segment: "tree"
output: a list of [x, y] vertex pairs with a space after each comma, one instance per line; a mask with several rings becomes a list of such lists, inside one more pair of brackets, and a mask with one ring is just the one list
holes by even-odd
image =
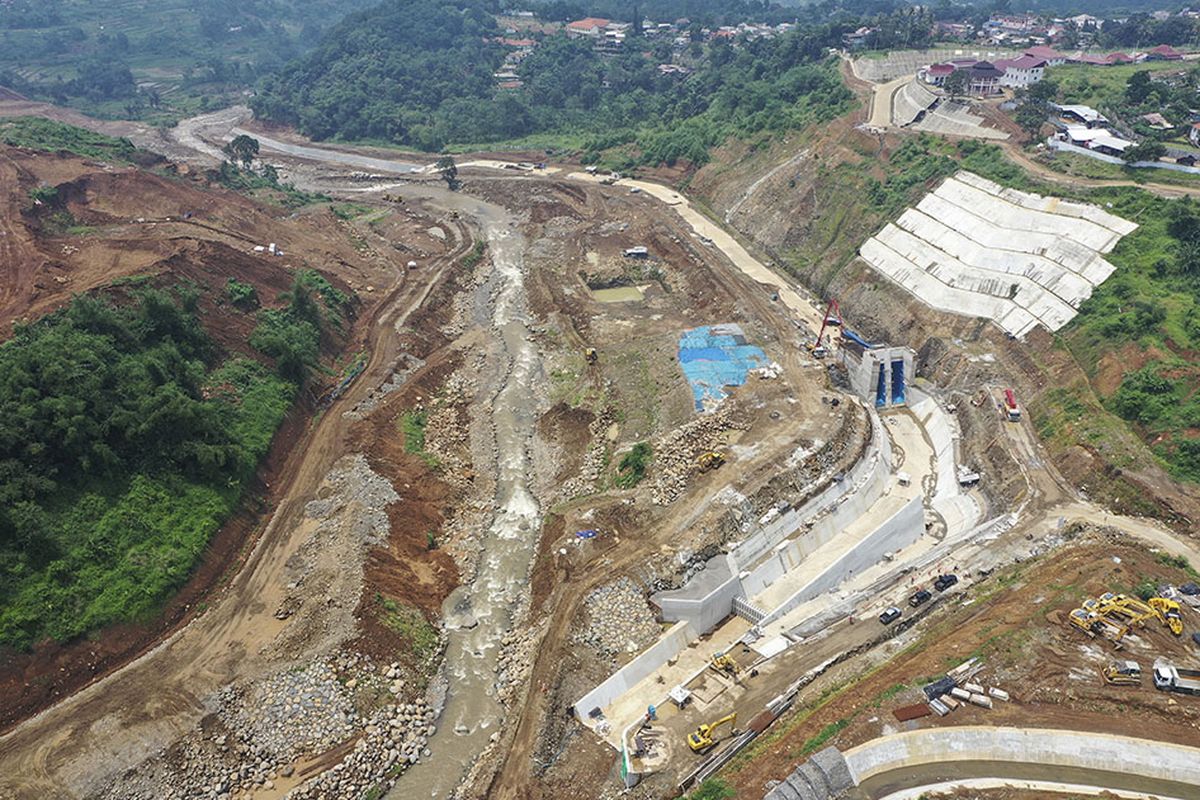
[[1166, 154], [1166, 147], [1161, 142], [1146, 140], [1131, 147], [1124, 151], [1122, 158], [1126, 163], [1143, 162], [1141, 161], [1153, 162], [1158, 160]]
[[969, 76], [965, 70], [957, 69], [946, 77], [943, 84], [943, 89], [952, 97], [961, 96], [966, 94], [969, 88]]
[[1153, 89], [1149, 71], [1139, 71], [1130, 76], [1127, 82], [1125, 92], [1126, 98], [1130, 103], [1139, 104], [1145, 102]]
[[448, 188], [452, 191], [457, 190], [460, 186], [457, 176], [457, 167], [454, 159], [451, 155], [447, 154], [441, 157], [436, 163], [435, 167], [442, 179], [446, 181]]
[[231, 159], [240, 162], [244, 168], [248, 169], [261, 150], [258, 140], [245, 134], [240, 134], [225, 146], [224, 151]]
[[1037, 137], [1047, 119], [1046, 107], [1044, 103], [1028, 100], [1020, 106], [1016, 114], [1016, 121], [1031, 137]]

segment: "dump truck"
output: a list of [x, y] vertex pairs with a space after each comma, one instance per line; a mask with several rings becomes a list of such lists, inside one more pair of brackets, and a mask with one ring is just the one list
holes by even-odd
[[1157, 661], [1154, 667], [1153, 676], [1155, 688], [1162, 691], [1167, 691], [1190, 695], [1200, 695], [1200, 670], [1181, 668], [1167, 661]]
[[1014, 391], [1010, 388], [1004, 389], [1004, 402], [1007, 419], [1012, 422], [1019, 422], [1021, 418], [1021, 411], [1016, 399]]

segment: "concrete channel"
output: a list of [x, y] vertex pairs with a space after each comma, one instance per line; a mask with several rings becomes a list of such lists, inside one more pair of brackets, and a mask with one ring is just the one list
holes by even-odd
[[916, 730], [872, 740], [846, 752], [845, 757], [854, 782], [866, 797], [879, 800], [907, 790], [958, 780], [1003, 779], [1074, 785], [1185, 800], [1200, 800], [1200, 749], [1164, 742], [1113, 735], [1063, 730], [965, 726]]

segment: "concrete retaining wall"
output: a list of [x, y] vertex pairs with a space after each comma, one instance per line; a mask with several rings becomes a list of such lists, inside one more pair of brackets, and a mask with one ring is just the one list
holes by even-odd
[[680, 622], [675, 625], [654, 644], [575, 703], [573, 707], [578, 719], [585, 720], [592, 709], [605, 707], [679, 653], [699, 636], [688, 622]]
[[871, 437], [866, 453], [849, 471], [841, 482], [834, 482], [800, 508], [786, 513], [769, 525], [751, 535], [731, 550], [736, 563], [743, 569], [749, 569], [799, 528], [805, 521], [812, 520], [815, 526], [820, 523], [820, 516], [837, 508], [838, 501], [848, 493], [876, 492], [866, 502], [871, 505], [883, 490], [868, 482], [876, 471], [888, 472], [892, 458], [890, 440], [884, 433], [878, 414], [868, 407], [868, 415], [871, 426]]
[[1193, 174], [1200, 174], [1200, 167], [1194, 167], [1173, 163], [1140, 161], [1128, 164], [1121, 158], [1108, 155], [1052, 138], [1046, 141], [1050, 149], [1081, 155], [1107, 163], [1138, 168], [1154, 168]]
[[734, 598], [744, 595], [732, 556], [721, 553], [706, 562], [706, 569], [694, 577], [685, 589], [659, 593], [652, 598], [652, 602], [657, 605], [663, 622], [687, 621], [701, 634], [711, 630], [721, 621], [732, 613]]
[[767, 624], [802, 604], [833, 588], [845, 580], [853, 573], [858, 573], [879, 562], [882, 553], [898, 551], [916, 542], [924, 532], [924, 511], [922, 497], [918, 495], [914, 497], [890, 518], [811, 581], [770, 612], [761, 624]]
[[876, 775], [903, 768], [949, 761], [997, 761], [1097, 769], [1168, 780], [1200, 786], [1200, 750], [1164, 742], [1102, 734], [1050, 729], [1024, 729], [982, 726], [962, 726], [918, 730], [875, 739], [846, 752], [845, 757], [855, 783], [859, 784]]

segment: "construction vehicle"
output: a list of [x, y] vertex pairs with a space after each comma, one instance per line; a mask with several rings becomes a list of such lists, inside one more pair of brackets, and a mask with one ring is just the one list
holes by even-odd
[[730, 723], [731, 731], [736, 732], [735, 726], [737, 714], [734, 712], [711, 723], [702, 724], [692, 733], [688, 735], [687, 742], [692, 751], [698, 753], [703, 753], [715, 746], [716, 740], [712, 737], [723, 724]]
[[1155, 663], [1153, 674], [1155, 688], [1161, 691], [1168, 691], [1191, 695], [1200, 695], [1200, 670], [1180, 668], [1167, 661], [1160, 660]]
[[824, 337], [826, 329], [830, 326], [840, 326], [842, 322], [839, 305], [836, 299], [831, 299], [826, 310], [821, 327], [814, 342], [809, 345], [809, 350], [814, 357], [820, 359], [828, 355], [828, 351], [824, 344]]
[[717, 451], [710, 451], [701, 454], [697, 461], [698, 466], [703, 473], [720, 467], [725, 461], [725, 455]]
[[1098, 598], [1097, 604], [1099, 613], [1109, 618], [1116, 617], [1132, 626], [1144, 627], [1146, 619], [1155, 619], [1177, 636], [1182, 636], [1183, 626], [1180, 606], [1176, 601], [1160, 597], [1151, 597], [1146, 603], [1139, 599], [1121, 594], [1105, 593]]
[[1016, 399], [1015, 394], [1011, 388], [1004, 389], [1004, 402], [1007, 418], [1011, 422], [1019, 422], [1021, 418], [1021, 411]]
[[1177, 637], [1183, 635], [1183, 625], [1180, 605], [1177, 601], [1161, 597], [1152, 597], [1146, 602], [1159, 616], [1164, 625]]
[[728, 653], [722, 652], [715, 653], [710, 662], [710, 667], [720, 673], [726, 673], [731, 676], [736, 677], [739, 671], [739, 667], [736, 661]]
[[1067, 617], [1067, 623], [1083, 632], [1091, 638], [1098, 636], [1108, 639], [1114, 644], [1115, 649], [1122, 649], [1122, 641], [1127, 631], [1127, 627], [1117, 624], [1086, 607], [1089, 602], [1094, 604], [1096, 601], [1085, 601], [1085, 607], [1072, 610]]
[[1102, 669], [1102, 675], [1107, 682], [1114, 685], [1140, 685], [1141, 677], [1140, 666], [1136, 661], [1128, 660], [1112, 661]]
[[598, 360], [598, 354], [596, 348], [589, 347], [584, 350], [585, 361], [590, 364], [595, 364]]

